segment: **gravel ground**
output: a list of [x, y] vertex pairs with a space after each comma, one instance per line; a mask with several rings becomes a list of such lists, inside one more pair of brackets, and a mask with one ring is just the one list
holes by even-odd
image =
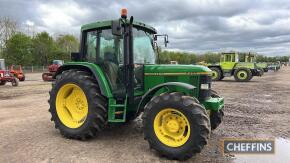
[[[55, 130], [54, 125], [50, 120], [50, 115], [48, 111], [48, 92], [51, 87], [50, 83], [41, 81], [41, 74], [27, 74], [27, 81], [21, 82], [19, 87], [13, 87], [8, 84], [0, 87], [0, 124], [1, 128], [0, 137], [0, 162], [174, 162], [158, 156], [154, 151], [150, 150], [148, 144], [143, 138], [143, 134], [140, 128], [140, 122], [137, 121], [124, 125], [109, 126], [105, 131], [101, 133], [94, 139], [87, 141], [81, 141], [65, 139]], [[230, 162], [235, 161], [235, 157], [230, 155], [222, 156], [220, 149], [220, 139], [226, 138], [290, 138], [290, 68], [286, 67], [277, 72], [268, 72], [262, 77], [254, 77], [252, 81], [247, 83], [242, 83], [234, 82], [233, 78], [227, 78], [223, 81], [214, 83], [213, 88], [221, 94], [225, 99], [225, 115], [223, 124], [217, 129], [212, 132], [209, 143], [200, 154], [187, 161], [190, 162]]]

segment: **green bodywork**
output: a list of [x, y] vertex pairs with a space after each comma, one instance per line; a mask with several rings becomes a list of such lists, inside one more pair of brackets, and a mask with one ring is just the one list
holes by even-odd
[[264, 62], [258, 63], [256, 61], [256, 54], [249, 53], [245, 53], [243, 54], [244, 56], [244, 62], [253, 63], [255, 64], [257, 68], [262, 69], [265, 71], [267, 71], [268, 64]]
[[256, 63], [257, 67], [259, 68], [263, 68], [263, 69], [268, 67], [268, 64], [264, 62], [259, 62], [261, 63]]
[[[114, 92], [109, 83], [108, 79], [101, 66], [97, 64], [93, 63], [85, 62], [69, 62], [60, 67], [55, 76], [63, 71], [71, 69], [79, 69], [87, 71], [92, 73], [97, 80], [102, 94], [104, 96], [108, 99], [108, 122], [125, 122], [128, 115], [136, 114], [139, 111], [141, 102], [144, 96], [151, 92], [153, 88], [161, 84], [169, 82], [175, 82], [186, 83], [190, 85], [195, 87], [192, 91], [187, 89], [179, 85], [175, 85], [168, 87], [163, 87], [153, 94], [150, 95], [150, 99], [155, 96], [164, 92], [170, 92], [177, 91], [196, 98], [200, 103], [202, 105], [208, 110], [218, 111], [224, 107], [224, 98], [216, 98], [208, 97], [204, 99], [200, 99], [201, 83], [201, 76], [208, 76], [210, 80], [211, 71], [208, 67], [193, 65], [169, 65], [147, 64], [143, 64], [143, 84], [142, 89], [134, 89], [134, 95], [136, 99], [133, 104], [127, 104], [128, 97], [125, 92], [122, 100], [118, 99], [114, 96]], [[92, 29], [101, 28], [109, 28], [112, 21], [104, 21], [102, 22], [97, 22], [89, 24], [82, 26], [81, 31], [88, 31]], [[140, 27], [145, 31], [151, 31], [151, 33], [156, 33], [155, 29], [147, 25], [135, 21], [132, 25]], [[211, 83], [208, 83], [210, 89]]]
[[279, 61], [277, 62], [268, 63], [267, 68], [275, 71], [279, 70], [281, 66], [281, 64]]
[[[192, 65], [144, 65], [144, 90], [142, 91], [139, 90], [134, 92], [135, 96], [142, 96], [148, 91], [156, 85], [168, 82], [177, 82], [175, 81], [191, 84], [197, 88], [192, 92], [181, 87], [170, 87], [170, 90], [162, 89], [155, 94], [156, 95], [169, 91], [172, 92], [181, 92], [199, 99], [200, 83], [200, 75], [211, 75], [211, 70], [204, 66]], [[101, 91], [104, 96], [108, 98], [108, 122], [126, 122], [126, 113], [135, 113], [137, 109], [138, 103], [128, 107], [126, 101], [119, 105], [114, 97], [111, 89], [107, 79], [101, 68], [97, 65], [92, 63], [84, 62], [70, 62], [64, 64], [61, 71], [57, 72], [59, 73], [64, 70], [73, 69], [82, 69], [86, 68], [98, 76], [98, 82], [100, 86]], [[224, 106], [224, 98], [213, 98], [209, 97], [208, 99], [199, 102], [208, 110], [212, 110], [217, 111]], [[123, 113], [121, 119], [120, 117], [116, 118], [116, 111], [122, 111]]]
[[244, 68], [253, 69], [255, 68], [255, 64], [254, 64], [250, 62], [244, 62], [240, 61], [239, 56], [239, 54], [237, 53], [222, 53], [221, 58], [220, 64], [223, 70], [226, 71], [227, 71], [240, 68]]

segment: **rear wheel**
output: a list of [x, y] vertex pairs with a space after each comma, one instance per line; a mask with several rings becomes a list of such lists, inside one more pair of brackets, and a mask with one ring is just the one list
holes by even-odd
[[252, 74], [250, 70], [246, 68], [242, 68], [235, 70], [234, 75], [235, 80], [241, 82], [249, 82], [247, 81], [251, 80], [252, 76]]
[[216, 67], [210, 67], [210, 68], [212, 71], [212, 80], [214, 81], [218, 81], [222, 79], [221, 76], [222, 78], [222, 74], [220, 69]]
[[146, 139], [151, 147], [157, 151], [162, 155], [170, 159], [174, 159], [183, 160], [188, 159], [193, 156], [193, 154], [201, 152], [201, 151], [206, 144], [210, 134], [210, 122], [205, 109], [197, 103], [195, 99], [189, 96], [185, 96], [179, 93], [165, 93], [160, 95], [153, 98], [145, 107], [143, 118], [144, 134]]
[[56, 129], [59, 129], [62, 135], [68, 138], [80, 139], [84, 140], [95, 136], [97, 132], [103, 129], [107, 122], [107, 103], [105, 98], [101, 96], [98, 84], [96, 80], [88, 73], [83, 71], [73, 70], [68, 70], [57, 76], [56, 80], [50, 93], [50, 97], [49, 102], [50, 107], [49, 112], [51, 112], [52, 117], [51, 120], [54, 121]]

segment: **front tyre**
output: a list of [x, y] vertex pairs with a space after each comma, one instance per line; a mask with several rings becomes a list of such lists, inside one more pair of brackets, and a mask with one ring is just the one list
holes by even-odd
[[191, 158], [195, 153], [199, 153], [207, 143], [210, 133], [210, 122], [205, 109], [197, 103], [195, 99], [189, 96], [185, 96], [179, 93], [165, 93], [155, 97], [145, 106], [143, 117], [144, 135], [150, 146], [162, 155], [170, 159], [185, 160]]
[[55, 128], [59, 129], [61, 134], [65, 137], [70, 138], [83, 140], [94, 137], [98, 131], [101, 131], [107, 123], [107, 103], [105, 98], [101, 96], [98, 84], [96, 80], [88, 73], [83, 71], [73, 70], [68, 70], [57, 76], [55, 83], [50, 93], [50, 97], [49, 102], [50, 107], [49, 111], [51, 114], [51, 119], [55, 124]]
[[252, 74], [250, 70], [246, 68], [238, 68], [240, 69], [236, 69], [234, 72], [234, 77], [236, 81], [241, 82], [247, 82], [251, 80], [252, 78]]
[[[223, 108], [217, 111], [212, 111], [212, 110], [208, 112], [210, 116], [211, 130], [214, 130], [222, 123], [224, 115]], [[216, 91], [212, 90], [211, 91], [211, 97], [214, 98], [220, 98], [220, 97]]]

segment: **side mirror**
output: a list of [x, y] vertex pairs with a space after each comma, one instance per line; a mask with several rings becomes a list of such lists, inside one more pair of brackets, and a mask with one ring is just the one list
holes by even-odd
[[80, 61], [81, 59], [80, 53], [78, 52], [72, 52], [71, 55], [71, 60], [74, 61]]
[[155, 43], [156, 42], [158, 37], [161, 36], [165, 37], [164, 38], [164, 44], [166, 48], [168, 43], [169, 43], [168, 39], [168, 35], [166, 34], [155, 34], [153, 40], [154, 38]]
[[112, 34], [116, 36], [121, 36], [122, 34], [122, 30], [120, 20], [113, 20], [112, 23], [111, 27], [112, 29]]
[[164, 40], [165, 47], [167, 47], [168, 42], [169, 44], [168, 35], [166, 34], [165, 33]]

